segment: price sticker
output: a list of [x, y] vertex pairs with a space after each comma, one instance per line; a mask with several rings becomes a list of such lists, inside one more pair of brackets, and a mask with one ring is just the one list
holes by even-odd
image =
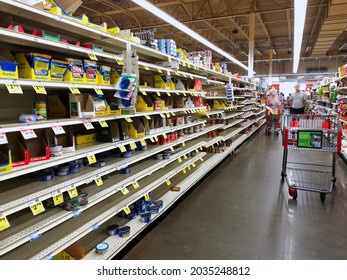
[[165, 133], [161, 135], [165, 138], [163, 139], [167, 139], [167, 135]]
[[183, 174], [186, 174], [187, 172], [187, 170], [185, 169], [183, 169]]
[[186, 78], [187, 78], [187, 75], [185, 74], [182, 75]]
[[161, 93], [158, 91], [156, 91], [156, 94], [159, 96], [161, 96]]
[[149, 201], [150, 197], [148, 193], [147, 192], [144, 196], [145, 201]]
[[173, 112], [171, 112], [172, 116], [176, 116], [177, 115]]
[[187, 158], [187, 156], [185, 154], [184, 157], [185, 161]]
[[101, 177], [97, 177], [99, 178], [95, 178], [94, 180], [97, 186], [99, 186], [103, 185], [103, 181]]
[[163, 118], [165, 118], [165, 115], [162, 113], [160, 113], [160, 116]]
[[185, 142], [182, 142], [182, 147], [185, 147]]
[[70, 198], [73, 198], [78, 196], [78, 193], [77, 188], [71, 187], [73, 188], [68, 189], [68, 193]]
[[210, 118], [209, 114], [208, 116], [207, 114], [207, 118]]
[[127, 151], [125, 147], [126, 146], [120, 145], [122, 146], [119, 146], [120, 151], [123, 153], [125, 153]]
[[205, 160], [203, 158], [199, 158], [201, 159], [199, 160], [203, 162]]
[[147, 66], [144, 66], [144, 69], [148, 71], [151, 69]]
[[34, 85], [32, 86], [37, 94], [47, 94], [45, 87], [41, 85]]
[[99, 95], [103, 95], [103, 91], [99, 88], [94, 88], [94, 91]]
[[147, 120], [151, 120], [151, 117], [149, 115], [145, 115], [145, 117]]
[[33, 129], [24, 129], [20, 130], [20, 131], [24, 139], [30, 139], [37, 138], [37, 136]]
[[182, 162], [182, 158], [180, 156], [178, 159], [179, 164], [180, 163]]
[[116, 60], [117, 64], [119, 65], [123, 65], [124, 64], [122, 60]]
[[95, 129], [94, 128], [94, 127], [91, 122], [83, 122], [84, 125], [87, 130]]
[[194, 163], [192, 163], [192, 167], [195, 168], [196, 166], [196, 164]]
[[74, 94], [80, 94], [80, 92], [78, 88], [74, 87], [69, 87], [70, 92]]
[[22, 89], [20, 85], [15, 83], [8, 83], [10, 84], [6, 84], [7, 90], [10, 92], [8, 93], [15, 94], [23, 94], [23, 93]]
[[0, 231], [1, 231], [9, 227], [10, 227], [10, 225], [8, 221], [6, 216], [3, 216], [1, 213], [0, 215]]
[[176, 95], [180, 95], [180, 94], [177, 90], [176, 93], [175, 91]]
[[133, 142], [131, 142], [130, 145], [131, 149], [133, 150], [137, 148], [136, 144]]
[[41, 237], [42, 236], [42, 232], [41, 234], [40, 230], [37, 230], [35, 231], [31, 234], [29, 236], [29, 241], [31, 242]]
[[127, 122], [132, 123], [133, 121], [131, 118], [127, 117], [125, 119]]
[[190, 75], [190, 79], [194, 80], [192, 79], [194, 79], [192, 75]]
[[106, 121], [104, 120], [100, 120], [99, 123], [101, 126], [102, 127], [108, 127], [108, 125]]
[[42, 203], [42, 202], [37, 199], [35, 201], [31, 203], [30, 208], [34, 216], [35, 216], [45, 211], [45, 209]]
[[182, 65], [183, 66], [184, 66], [185, 68], [186, 64], [183, 60]]
[[139, 186], [140, 186], [138, 182], [135, 182], [132, 184], [135, 189], [139, 188]]
[[129, 191], [125, 186], [122, 190], [121, 188], [121, 192], [124, 194], [122, 195], [125, 195], [129, 193]]
[[147, 95], [146, 91], [142, 90], [141, 93], [146, 96], [147, 96]]
[[55, 135], [58, 135], [65, 134], [65, 131], [62, 126], [52, 126], [52, 130], [54, 131]]
[[194, 65], [194, 69], [197, 70], [197, 66]]
[[158, 68], [157, 71], [160, 73], [162, 73], [162, 70]]
[[156, 140], [152, 137], [150, 137], [150, 140], [153, 144], [155, 141]]
[[173, 147], [171, 145], [170, 149], [173, 153], [175, 151]]
[[187, 66], [190, 70], [191, 65], [190, 67], [190, 63], [187, 63]]
[[199, 150], [197, 148], [195, 149], [196, 153], [199, 153]]
[[98, 60], [96, 56], [93, 52], [89, 53], [88, 54], [89, 58], [92, 60], [97, 61]]
[[168, 118], [170, 118], [170, 113], [168, 111], [166, 114], [167, 119]]
[[171, 185], [171, 181], [168, 179], [167, 178], [166, 183], [168, 186]]
[[174, 73], [178, 76], [180, 76], [179, 72], [177, 71]]
[[55, 191], [53, 194], [52, 192], [53, 201], [55, 206], [62, 204], [64, 202], [63, 195], [60, 191], [61, 190], [59, 190]]
[[168, 70], [167, 72], [167, 76], [171, 76], [171, 74]]
[[96, 158], [94, 154], [88, 154], [87, 157], [89, 164], [97, 163], [95, 162], [97, 161]]
[[140, 142], [143, 147], [147, 145], [146, 141], [144, 140], [140, 140]]
[[171, 97], [171, 93], [169, 92], [167, 92], [167, 94], [170, 98]]
[[132, 212], [131, 211], [129, 207], [125, 207], [123, 210], [127, 216], [128, 215]]
[[8, 140], [5, 132], [0, 132], [0, 145], [5, 144], [9, 143], [8, 142]]
[[186, 94], [187, 93], [183, 92], [183, 95], [186, 96]]
[[192, 170], [191, 169], [191, 166], [189, 164], [188, 166], [188, 171]]
[[158, 141], [158, 136], [154, 136], [155, 141], [158, 142], [159, 140]]
[[172, 61], [171, 57], [168, 57], [168, 61], [171, 62], [172, 62]]

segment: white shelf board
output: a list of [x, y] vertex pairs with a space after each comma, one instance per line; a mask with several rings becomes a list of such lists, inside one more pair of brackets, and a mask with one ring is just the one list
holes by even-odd
[[158, 88], [157, 88], [139, 87], [139, 92], [152, 93], [158, 93], [156, 92], [163, 93], [167, 93], [179, 95], [181, 94], [185, 95], [186, 94], [198, 96], [203, 96], [207, 93], [203, 91], [199, 92], [199, 91], [179, 90], [169, 90]]
[[216, 100], [221, 99], [222, 100], [227, 99], [227, 97], [223, 96], [205, 96], [202, 98], [209, 100]]
[[244, 119], [238, 119], [229, 124], [224, 126], [223, 129], [225, 130], [236, 125], [237, 124], [238, 124], [244, 121]]
[[208, 147], [217, 143], [220, 142], [224, 141], [223, 137], [219, 136], [218, 136], [214, 138], [204, 144], [204, 147]]

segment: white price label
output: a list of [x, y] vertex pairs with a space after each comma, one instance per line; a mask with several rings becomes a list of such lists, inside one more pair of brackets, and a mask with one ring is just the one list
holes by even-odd
[[89, 130], [94, 129], [94, 127], [91, 122], [85, 122], [83, 123], [86, 129]]
[[8, 88], [9, 93], [14, 94], [23, 94], [23, 93], [22, 89], [20, 85], [15, 83], [9, 83], [11, 84], [6, 84], [7, 90]]
[[20, 131], [24, 139], [30, 139], [37, 138], [37, 136], [33, 129], [23, 129]]
[[0, 132], [0, 145], [5, 144], [9, 143], [8, 142], [7, 137], [5, 132]]
[[52, 130], [54, 131], [55, 135], [58, 135], [65, 134], [65, 131], [62, 126], [52, 126]]

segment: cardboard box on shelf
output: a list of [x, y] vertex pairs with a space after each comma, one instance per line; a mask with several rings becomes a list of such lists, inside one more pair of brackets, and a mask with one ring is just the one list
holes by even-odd
[[128, 122], [125, 120], [119, 120], [118, 123], [119, 133], [121, 142], [123, 140], [125, 140], [129, 139], [129, 133]]
[[150, 131], [151, 129], [149, 120], [145, 118], [142, 118], [142, 122], [145, 129], [145, 135], [149, 135], [150, 133]]
[[97, 133], [90, 133], [86, 134], [78, 134], [75, 136], [76, 144], [77, 145], [85, 144], [89, 143], [93, 143], [97, 141]]
[[54, 5], [58, 6], [67, 14], [73, 13], [82, 5], [82, 1], [80, 0], [45, 0], [48, 2]]
[[15, 59], [9, 50], [5, 48], [0, 48], [0, 78], [18, 79], [18, 65]]
[[74, 94], [70, 93], [69, 95], [70, 113], [70, 117], [75, 118], [88, 118], [95, 117], [95, 112], [94, 103], [93, 99], [91, 95], [87, 93], [78, 94]]
[[135, 118], [132, 123], [128, 123], [129, 133], [130, 138], [140, 138], [145, 136], [146, 134], [145, 128], [143, 123], [142, 122], [139, 118]]
[[63, 118], [68, 117], [68, 111], [64, 105], [59, 95], [48, 95], [47, 98], [47, 114], [48, 118]]
[[2, 144], [4, 145], [0, 145], [0, 174], [8, 172], [12, 170], [12, 162], [10, 149], [8, 145], [6, 144]]
[[180, 79], [174, 79], [173, 81], [175, 85], [175, 89], [178, 90], [186, 90], [186, 89], [183, 83]]
[[18, 64], [18, 74], [19, 78], [29, 79], [34, 80], [51, 80], [50, 68], [51, 66], [51, 57], [50, 55], [35, 53], [17, 53], [15, 56], [16, 61]]
[[19, 132], [12, 132], [14, 133], [9, 133], [7, 134], [8, 144], [9, 147], [11, 152], [12, 164], [13, 167], [26, 165], [30, 163], [30, 153], [28, 149], [26, 149], [26, 148], [21, 140], [21, 133]]
[[19, 0], [19, 2], [25, 3], [25, 4], [36, 7], [36, 8], [45, 9], [50, 9], [52, 6], [50, 2], [49, 4], [49, 0]]
[[113, 85], [117, 84], [118, 80], [120, 79], [120, 75], [115, 67], [111, 67], [110, 74], [110, 83]]
[[171, 78], [167, 76], [162, 77], [161, 75], [155, 75], [154, 78], [154, 84], [155, 88], [165, 89], [166, 90], [170, 90], [170, 86]]
[[28, 139], [24, 139], [21, 134], [21, 140], [26, 150], [30, 150], [29, 151], [30, 162], [32, 162], [51, 159], [50, 158], [50, 148], [48, 140], [48, 129], [37, 129], [39, 130], [35, 130], [35, 132], [37, 136], [37, 138]]
[[83, 62], [84, 70], [85, 82], [88, 84], [96, 84], [97, 70], [97, 65], [96, 61], [88, 60], [84, 60]]
[[97, 140], [101, 142], [113, 142], [111, 143], [117, 142], [121, 139], [120, 138], [118, 123], [116, 120], [114, 120], [108, 122], [108, 127], [104, 128], [99, 132], [97, 136]]
[[66, 61], [54, 59], [52, 59], [51, 62], [51, 80], [53, 81], [57, 81], [62, 82], [68, 66], [68, 62]]
[[149, 111], [153, 111], [154, 109], [153, 102], [151, 98], [147, 95], [145, 96], [144, 94], [143, 96], [139, 95], [138, 95], [137, 99], [136, 108], [137, 112]]
[[66, 60], [68, 61], [68, 63], [67, 70], [64, 75], [63, 81], [67, 82], [76, 83], [84, 83], [85, 81], [84, 77], [85, 77], [83, 61], [79, 59], [74, 59], [70, 58]]
[[166, 126], [166, 117], [162, 118], [161, 116], [153, 116], [154, 118], [154, 132], [157, 133], [164, 131], [164, 130]]
[[173, 97], [173, 104], [174, 108], [183, 108], [185, 107], [185, 103], [184, 102], [185, 98], [183, 96], [179, 96], [175, 95]]
[[54, 144], [57, 145], [61, 145], [63, 148], [63, 154], [68, 153], [74, 152], [76, 150], [75, 145], [75, 137], [70, 127], [65, 127], [64, 126], [65, 134], [54, 135]]
[[173, 105], [173, 98], [172, 96], [168, 96], [164, 95], [160, 98], [164, 101], [165, 107], [164, 111], [165, 110], [170, 110], [174, 108]]
[[160, 110], [158, 111], [165, 110], [166, 110], [165, 101], [157, 96], [155, 96], [153, 97], [154, 101], [154, 110]]
[[98, 66], [97, 75], [97, 84], [102, 85], [110, 85], [111, 78], [110, 77], [111, 71], [111, 67], [102, 65], [100, 65]]
[[93, 99], [95, 115], [97, 117], [106, 116], [110, 115], [110, 108], [107, 103], [106, 99], [102, 97], [97, 97], [94, 95], [93, 94]]

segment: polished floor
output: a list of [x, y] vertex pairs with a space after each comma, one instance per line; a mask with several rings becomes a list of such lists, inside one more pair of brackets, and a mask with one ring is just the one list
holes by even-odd
[[[263, 129], [243, 145], [237, 153], [227, 159], [212, 173], [167, 216], [124, 255], [122, 259], [162, 260], [255, 260], [259, 259], [266, 260], [324, 260], [347, 259], [347, 165], [337, 156], [337, 179], [336, 188], [332, 194], [328, 194], [324, 203], [320, 202], [319, 193], [299, 191], [297, 200], [290, 199], [286, 184], [281, 182], [280, 176], [282, 160], [281, 136], [265, 136]], [[322, 163], [330, 159], [329, 154], [317, 152], [305, 153], [289, 153], [290, 160]]]

